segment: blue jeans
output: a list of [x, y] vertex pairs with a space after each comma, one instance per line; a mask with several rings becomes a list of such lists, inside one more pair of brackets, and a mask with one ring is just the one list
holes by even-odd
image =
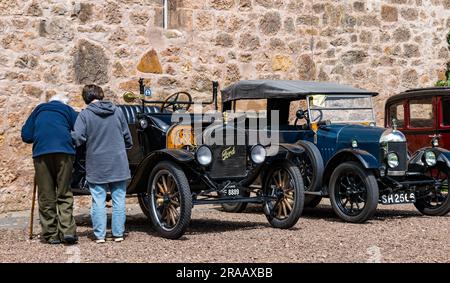
[[107, 222], [106, 205], [106, 200], [107, 190], [110, 189], [111, 193], [113, 206], [112, 211], [112, 233], [114, 237], [123, 237], [125, 228], [126, 214], [125, 206], [126, 186], [126, 181], [121, 181], [107, 184], [89, 184], [90, 191], [92, 196], [91, 215], [94, 233], [96, 239], [105, 239], [106, 235]]

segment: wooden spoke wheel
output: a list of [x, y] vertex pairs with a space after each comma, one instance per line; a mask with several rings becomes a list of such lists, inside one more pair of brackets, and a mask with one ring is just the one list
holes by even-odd
[[298, 168], [296, 165], [288, 161], [284, 161], [274, 165], [268, 172], [265, 179], [264, 194], [274, 199], [267, 201], [264, 205], [264, 211], [269, 222], [273, 227], [286, 229], [291, 227], [296, 224], [303, 210], [304, 196], [304, 189], [302, 177]]
[[184, 233], [190, 220], [191, 214], [192, 200], [189, 185], [184, 173], [175, 163], [163, 161], [155, 166], [151, 174], [149, 182], [149, 191], [150, 217], [157, 232], [166, 238], [175, 239], [181, 237]]

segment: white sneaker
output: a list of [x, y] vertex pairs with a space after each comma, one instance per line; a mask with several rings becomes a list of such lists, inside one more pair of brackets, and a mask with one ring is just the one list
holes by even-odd
[[97, 239], [96, 242], [98, 244], [105, 243], [105, 239]]
[[121, 242], [125, 239], [122, 237], [118, 237], [113, 239], [115, 240], [113, 241], [117, 242]]

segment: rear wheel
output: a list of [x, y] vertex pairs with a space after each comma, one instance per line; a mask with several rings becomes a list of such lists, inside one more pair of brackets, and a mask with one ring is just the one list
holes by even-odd
[[289, 161], [282, 162], [273, 164], [266, 175], [263, 188], [265, 196], [273, 197], [274, 199], [265, 203], [263, 207], [266, 217], [271, 225], [276, 228], [286, 229], [290, 228], [296, 224], [303, 210], [304, 198], [304, 190], [303, 181], [298, 167]]
[[434, 168], [430, 168], [426, 173], [436, 181], [441, 186], [435, 187], [431, 187], [427, 189], [425, 194], [418, 195], [416, 201], [415, 206], [422, 214], [432, 216], [442, 216], [447, 214], [450, 210], [450, 199], [448, 195], [449, 188], [450, 170], [445, 166], [439, 166]]
[[350, 161], [337, 166], [331, 176], [329, 185], [330, 193], [330, 200], [334, 211], [340, 218], [346, 221], [356, 223], [362, 223], [372, 217], [376, 210], [378, 202], [379, 192], [377, 181], [373, 173], [365, 169], [357, 162]]
[[296, 162], [300, 170], [303, 180], [305, 191], [320, 191], [322, 188], [322, 180], [324, 168], [323, 161], [320, 152], [316, 146], [316, 145], [308, 141], [299, 141], [296, 143], [305, 149], [305, 153], [296, 158]]
[[164, 161], [157, 164], [152, 171], [148, 182], [149, 206], [150, 217], [155, 229], [162, 237], [172, 239], [180, 238], [184, 233], [188, 225], [191, 218], [192, 200], [188, 181], [184, 173], [179, 166], [171, 162]]
[[[303, 180], [305, 191], [320, 191], [322, 188], [322, 181], [323, 173], [324, 169], [323, 162], [320, 152], [316, 146], [312, 143], [308, 141], [298, 141], [297, 144], [301, 146], [305, 149], [305, 153], [302, 155], [296, 158], [296, 162], [300, 170]], [[304, 207], [314, 208], [319, 204], [322, 198], [321, 196], [305, 195]]]
[[[247, 203], [224, 203], [222, 204], [221, 204], [223, 211], [231, 213], [238, 213], [243, 212], [246, 208], [247, 207]], [[241, 196], [244, 197], [249, 197], [250, 195], [251, 194], [247, 191], [244, 191]]]

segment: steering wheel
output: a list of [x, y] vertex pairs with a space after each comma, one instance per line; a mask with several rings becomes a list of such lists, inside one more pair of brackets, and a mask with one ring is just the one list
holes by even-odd
[[[303, 120], [304, 118], [309, 126], [309, 115], [308, 111], [304, 111], [304, 113]], [[294, 122], [294, 126], [297, 126], [299, 120], [300, 120], [297, 116]]]
[[[174, 113], [175, 111], [181, 110], [188, 111], [190, 108], [192, 101], [192, 97], [189, 93], [182, 91], [180, 91], [172, 94], [165, 99], [161, 107], [161, 112], [165, 109], [171, 106]], [[180, 96], [186, 96], [188, 100], [179, 100]], [[183, 102], [187, 102], [187, 104], [185, 103]]]

